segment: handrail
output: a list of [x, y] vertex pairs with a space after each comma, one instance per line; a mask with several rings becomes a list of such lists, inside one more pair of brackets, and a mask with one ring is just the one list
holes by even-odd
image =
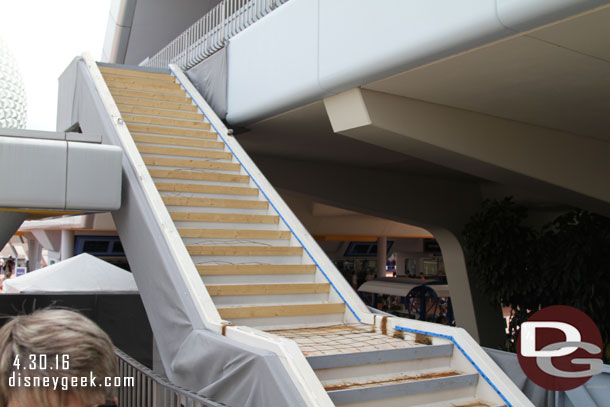
[[134, 387], [118, 387], [118, 400], [120, 406], [129, 407], [160, 407], [170, 405], [196, 407], [228, 407], [226, 404], [220, 403], [171, 383], [165, 378], [157, 374], [145, 366], [130, 357], [126, 353], [115, 347], [115, 354], [117, 358], [119, 371], [119, 377], [125, 378], [126, 377], [133, 378]]
[[222, 1], [161, 50], [157, 54], [141, 63], [142, 66], [162, 68], [166, 68], [171, 63], [178, 65], [181, 69], [189, 69], [224, 47], [229, 39], [280, 6], [289, 0], [220, 0]]

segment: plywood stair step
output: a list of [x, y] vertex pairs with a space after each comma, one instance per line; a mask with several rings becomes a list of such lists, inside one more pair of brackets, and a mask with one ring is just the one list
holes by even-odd
[[322, 369], [341, 368], [359, 366], [407, 361], [450, 356], [453, 352], [453, 344], [438, 344], [440, 345], [417, 346], [409, 347], [398, 349], [390, 349], [352, 353], [330, 354], [310, 356], [306, 357], [313, 370]]
[[196, 147], [214, 149], [224, 149], [224, 143], [217, 141], [205, 140], [201, 140], [190, 138], [186, 138], [162, 136], [156, 136], [139, 133], [131, 133], [134, 141], [141, 143], [158, 144], [172, 146], [181, 146]]
[[155, 182], [157, 189], [164, 192], [177, 192], [194, 193], [211, 194], [228, 195], [251, 196], [256, 196], [260, 193], [257, 188], [245, 187], [223, 186], [180, 183]]
[[160, 100], [141, 98], [125, 96], [114, 96], [115, 103], [125, 106], [135, 106], [175, 110], [189, 112], [197, 112], [199, 111], [197, 106], [191, 103], [185, 103], [171, 102]]
[[143, 124], [131, 123], [126, 124], [131, 133], [144, 133], [164, 135], [172, 135], [176, 136], [197, 138], [213, 140], [217, 139], [217, 134], [208, 130], [186, 129], [171, 127]]
[[303, 253], [303, 248], [299, 246], [298, 247], [288, 246], [223, 246], [201, 245], [186, 245], [189, 254], [196, 256], [301, 256]]
[[343, 405], [367, 402], [383, 403], [384, 399], [412, 396], [427, 393], [434, 393], [474, 386], [478, 383], [479, 375], [475, 373], [465, 374], [451, 370], [432, 372], [417, 375], [407, 374], [380, 375], [372, 377], [352, 378], [348, 380], [321, 381], [327, 391], [332, 401], [337, 405]]
[[121, 115], [125, 121], [129, 123], [161, 125], [166, 126], [207, 130], [211, 128], [210, 124], [200, 120], [188, 120], [169, 118], [154, 116], [137, 115], [135, 114], [126, 113]]
[[118, 75], [122, 76], [131, 77], [153, 79], [160, 81], [175, 82], [175, 78], [169, 71], [166, 73], [149, 72], [144, 70], [130, 69], [106, 66], [99, 66], [99, 69], [105, 77], [105, 74]]
[[222, 318], [229, 320], [235, 319], [258, 318], [316, 315], [327, 314], [342, 314], [345, 310], [345, 303], [325, 303], [323, 304], [270, 305], [237, 307], [219, 307], [218, 310]]
[[196, 212], [170, 212], [171, 218], [175, 221], [211, 222], [228, 223], [244, 223], [267, 224], [275, 224], [279, 223], [279, 216], [273, 215], [260, 215], [238, 214], [210, 213]]
[[116, 103], [121, 113], [127, 113], [143, 115], [154, 115], [162, 117], [171, 118], [175, 118], [193, 120], [204, 120], [204, 116], [200, 113], [196, 112], [161, 108], [146, 107], [123, 104]]
[[248, 183], [250, 179], [248, 175], [233, 174], [199, 171], [177, 170], [151, 169], [148, 171], [153, 178], [176, 179], [189, 180], [212, 181], [234, 183]]
[[241, 167], [240, 164], [236, 163], [213, 161], [209, 161], [189, 159], [179, 159], [148, 156], [142, 156], [143, 160], [148, 166], [171, 167], [178, 167], [188, 169], [204, 169], [239, 172]]
[[233, 296], [256, 295], [271, 295], [294, 294], [305, 294], [328, 293], [330, 290], [330, 283], [291, 283], [289, 284], [225, 284], [227, 285], [209, 284], [205, 286], [212, 297], [217, 296]]
[[243, 265], [223, 264], [221, 265], [196, 265], [197, 269], [202, 276], [231, 275], [269, 275], [292, 274], [315, 274], [316, 270], [316, 265], [277, 265], [265, 264]]
[[154, 78], [150, 78], [139, 76], [120, 74], [113, 73], [107, 72], [109, 73], [102, 73], [103, 76], [107, 84], [110, 83], [123, 83], [128, 85], [126, 86], [134, 85], [132, 84], [148, 87], [152, 89], [169, 88], [174, 89], [178, 88], [179, 89], [181, 88], [179, 83], [175, 80], [161, 80]]
[[182, 101], [186, 99], [184, 91], [180, 88], [164, 87], [153, 88], [146, 85], [133, 84], [121, 82], [107, 82], [106, 82], [112, 94], [122, 95], [120, 96], [129, 95], [136, 95], [140, 97], [156, 98], [159, 97], [166, 97], [166, 100], [177, 101]]
[[[191, 149], [171, 147], [153, 146], [142, 144], [137, 144], [137, 148], [141, 154], [153, 154], [169, 156], [189, 157], [196, 158], [204, 158], [226, 160], [230, 160], [233, 155], [229, 152], [195, 149]], [[184, 180], [189, 178], [180, 178]]]
[[123, 96], [161, 101], [181, 103], [191, 103], [191, 99], [184, 92], [180, 93], [168, 94], [164, 94], [155, 92], [120, 88], [109, 86], [109, 90], [114, 97], [119, 96]]
[[169, 206], [200, 207], [232, 208], [255, 209], [267, 209], [269, 206], [268, 202], [264, 201], [252, 200], [226, 199], [202, 198], [196, 198], [177, 196], [163, 196], [162, 198], [165, 204]]
[[196, 228], [178, 228], [178, 231], [181, 237], [186, 238], [209, 238], [232, 239], [253, 239], [286, 240], [290, 239], [291, 235], [290, 231], [270, 230], [251, 230], [229, 229], [218, 229]]
[[105, 74], [104, 76], [106, 83], [109, 87], [140, 90], [163, 93], [178, 94], [183, 94], [183, 91], [178, 83], [158, 81], [148, 79]]

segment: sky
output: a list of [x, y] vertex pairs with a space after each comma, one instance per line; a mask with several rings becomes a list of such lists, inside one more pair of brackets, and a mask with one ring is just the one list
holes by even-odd
[[97, 61], [101, 59], [105, 34], [109, 16], [111, 0], [0, 0], [0, 35], [4, 38], [17, 62], [23, 76], [27, 97], [27, 129], [55, 131], [57, 104], [58, 78], [73, 59], [87, 50]]

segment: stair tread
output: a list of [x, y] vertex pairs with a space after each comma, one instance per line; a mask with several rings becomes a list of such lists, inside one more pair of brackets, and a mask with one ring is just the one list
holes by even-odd
[[127, 122], [127, 126], [130, 132], [144, 133], [164, 135], [172, 135], [184, 137], [199, 138], [213, 140], [217, 140], [217, 134], [209, 130], [193, 129], [186, 129], [182, 128], [158, 125], [133, 123]]
[[188, 103], [172, 102], [153, 99], [142, 98], [127, 96], [115, 96], [114, 99], [117, 104], [122, 104], [126, 106], [148, 107], [165, 109], [169, 109], [179, 111], [198, 112], [198, 107], [192, 103]]
[[201, 113], [188, 110], [174, 109], [146, 106], [142, 106], [120, 103], [117, 102], [117, 106], [121, 113], [126, 113], [146, 115], [153, 115], [171, 118], [170, 117], [194, 120], [205, 120], [204, 116]]
[[344, 324], [321, 327], [274, 330], [269, 332], [295, 341], [305, 356], [334, 355], [338, 354], [393, 349], [401, 349], [426, 346], [415, 342], [411, 337], [403, 338], [389, 336], [377, 330], [372, 332], [372, 325], [360, 324]]
[[172, 146], [201, 147], [200, 148], [218, 149], [222, 150], [225, 146], [223, 142], [201, 139], [187, 138], [164, 136], [149, 135], [138, 133], [132, 133], [132, 137], [136, 142], [141, 143], [158, 144]]
[[214, 245], [186, 245], [187, 251], [194, 256], [256, 256], [301, 256], [303, 253], [303, 248], [299, 246], [244, 246], [232, 245], [228, 246]]
[[250, 223], [273, 224], [279, 223], [279, 216], [275, 215], [260, 215], [238, 214], [213, 213], [195, 212], [179, 212], [171, 211], [170, 215], [174, 221], [208, 222], [237, 223]]
[[170, 94], [160, 93], [130, 89], [119, 88], [108, 86], [111, 93], [114, 97], [119, 96], [124, 96], [161, 101], [169, 102], [184, 103], [188, 104], [191, 103], [191, 99], [184, 92], [181, 94]]
[[154, 182], [159, 191], [172, 192], [200, 193], [213, 194], [233, 195], [256, 196], [260, 193], [257, 188], [245, 187], [223, 186], [182, 183]]
[[221, 265], [198, 265], [196, 266], [200, 274], [204, 276], [229, 275], [263, 275], [286, 274], [314, 274], [316, 271], [316, 265], [277, 265], [265, 264], [243, 265], [223, 264]]
[[186, 238], [215, 238], [238, 239], [269, 239], [288, 240], [291, 235], [291, 231], [265, 230], [233, 229], [200, 228], [199, 228], [178, 228], [178, 231], [181, 237]]
[[253, 209], [267, 209], [269, 206], [268, 202], [264, 201], [250, 200], [228, 199], [204, 198], [198, 198], [178, 196], [171, 196], [165, 195], [161, 197], [166, 205], [175, 206], [198, 207], [238, 208]]
[[167, 73], [147, 72], [147, 71], [116, 67], [104, 66], [98, 66], [99, 70], [104, 74], [106, 73], [109, 74], [120, 75], [146, 78], [157, 79], [163, 81], [175, 81], [175, 77], [168, 71]]
[[142, 157], [145, 163], [150, 166], [169, 167], [177, 167], [189, 169], [205, 169], [229, 171], [238, 172], [241, 168], [240, 164], [227, 162], [183, 159], [179, 159], [167, 158], [143, 155]]
[[453, 351], [453, 344], [440, 344], [438, 345], [415, 346], [404, 348], [398, 348], [375, 350], [359, 350], [351, 349], [354, 351], [348, 353], [317, 355], [319, 356], [308, 356], [307, 360], [314, 370], [321, 369], [338, 368], [378, 364], [442, 357], [450, 357]]
[[187, 99], [186, 93], [181, 88], [172, 89], [168, 89], [161, 87], [157, 88], [153, 88], [146, 86], [128, 84], [121, 82], [112, 82], [106, 82], [106, 83], [112, 94], [122, 96], [131, 94], [134, 95], [139, 95], [140, 97], [151, 98], [155, 99], [164, 97], [168, 100], [176, 101], [179, 99]]
[[201, 120], [192, 120], [154, 116], [141, 115], [128, 113], [124, 113], [122, 116], [125, 122], [132, 123], [160, 125], [191, 129], [195, 129], [210, 130], [210, 124]]
[[[225, 160], [230, 160], [233, 155], [229, 152], [198, 149], [192, 149], [171, 147], [155, 146], [140, 144], [135, 144], [141, 154], [154, 154], [166, 156], [176, 156], [200, 158], [205, 158]], [[174, 170], [177, 171], [185, 171], [181, 170]], [[172, 171], [171, 169], [166, 171]]]
[[163, 169], [149, 169], [150, 175], [154, 178], [175, 179], [192, 180], [211, 181], [235, 183], [248, 183], [250, 179], [248, 175], [232, 174], [213, 172], [206, 172], [204, 169], [199, 171]]

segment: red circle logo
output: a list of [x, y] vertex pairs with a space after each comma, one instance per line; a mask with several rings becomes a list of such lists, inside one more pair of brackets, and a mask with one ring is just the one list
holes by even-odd
[[581, 311], [573, 307], [565, 306], [550, 306], [536, 312], [526, 322], [521, 325], [517, 345], [517, 352], [520, 365], [527, 376], [536, 384], [546, 389], [556, 391], [567, 391], [583, 385], [595, 374], [600, 373], [602, 368], [602, 338], [599, 330], [591, 318]]

